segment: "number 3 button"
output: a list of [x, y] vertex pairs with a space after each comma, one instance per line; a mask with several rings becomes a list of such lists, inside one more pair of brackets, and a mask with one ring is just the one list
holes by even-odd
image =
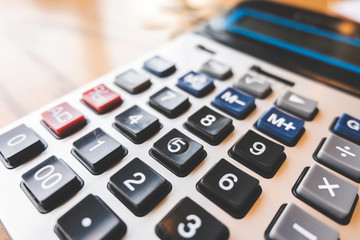
[[52, 156], [43, 162], [24, 174], [23, 174], [20, 186], [38, 210], [42, 213], [47, 213], [67, 200], [82, 188], [83, 184], [83, 181], [66, 163], [54, 156]]
[[112, 176], [108, 185], [108, 189], [125, 205], [137, 216], [144, 216], [152, 209], [171, 191], [172, 187], [169, 182], [150, 167], [139, 159], [136, 158]]

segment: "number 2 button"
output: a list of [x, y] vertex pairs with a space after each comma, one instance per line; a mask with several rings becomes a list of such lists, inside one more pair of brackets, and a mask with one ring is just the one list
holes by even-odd
[[205, 106], [199, 110], [188, 118], [187, 122], [185, 123], [185, 127], [196, 135], [201, 138], [205, 141], [212, 145], [218, 145], [233, 131], [234, 127], [231, 119], [224, 116], [220, 114]]
[[20, 185], [23, 190], [40, 213], [47, 213], [67, 200], [82, 188], [83, 184], [83, 181], [66, 163], [54, 156], [50, 157], [24, 174], [22, 176], [22, 181]]
[[179, 202], [162, 220], [156, 227], [156, 234], [163, 240], [181, 240], [185, 239], [202, 240], [226, 240], [229, 236], [229, 232], [227, 228], [220, 222], [200, 206], [189, 198], [187, 197]]
[[171, 184], [154, 170], [138, 158], [136, 158], [112, 176], [108, 185], [108, 189], [125, 205], [137, 216], [144, 216], [152, 209], [170, 192], [172, 188]]

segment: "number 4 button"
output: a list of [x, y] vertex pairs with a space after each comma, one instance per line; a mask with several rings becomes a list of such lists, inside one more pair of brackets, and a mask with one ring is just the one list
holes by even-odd
[[108, 184], [108, 189], [125, 205], [137, 216], [144, 216], [152, 209], [170, 192], [172, 188], [171, 184], [154, 170], [138, 158], [134, 158], [131, 162], [121, 169], [110, 178], [110, 182]]
[[247, 174], [226, 161], [225, 159], [221, 159], [197, 184], [197, 189], [203, 194], [235, 218], [240, 218], [244, 217], [260, 195], [262, 191], [258, 180]]

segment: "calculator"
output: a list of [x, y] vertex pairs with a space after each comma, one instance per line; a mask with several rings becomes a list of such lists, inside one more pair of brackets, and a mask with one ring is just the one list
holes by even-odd
[[360, 25], [345, 19], [267, 1], [248, 1], [239, 4], [209, 21], [195, 32], [184, 34], [134, 62], [113, 71], [1, 129], [0, 134], [0, 219], [11, 239], [160, 239], [164, 240], [187, 239], [215, 240], [236, 239], [306, 240], [359, 239], [360, 232], [359, 182], [360, 178]]

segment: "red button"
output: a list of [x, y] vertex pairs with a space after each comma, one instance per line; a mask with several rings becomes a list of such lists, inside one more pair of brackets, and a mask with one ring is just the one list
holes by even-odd
[[109, 89], [108, 89], [105, 85], [101, 84], [87, 91], [82, 94], [82, 100], [92, 108], [96, 111], [101, 114], [106, 112], [114, 108], [119, 105], [122, 101], [121, 97], [116, 93]]
[[64, 102], [47, 111], [42, 113], [41, 115], [44, 122], [55, 134], [61, 138], [65, 137], [78, 130], [85, 125], [87, 121], [85, 117], [78, 111], [66, 102]]

